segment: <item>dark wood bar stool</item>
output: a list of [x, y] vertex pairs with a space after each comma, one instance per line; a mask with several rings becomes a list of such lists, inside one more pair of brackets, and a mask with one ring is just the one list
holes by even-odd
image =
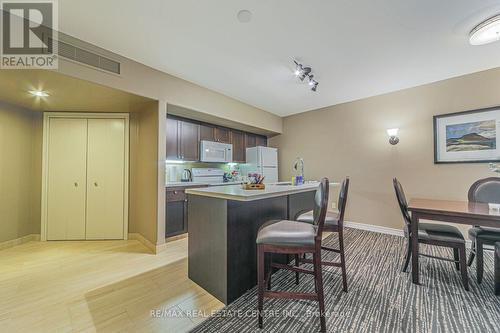
[[[329, 266], [340, 267], [342, 272], [343, 289], [344, 293], [348, 291], [347, 282], [347, 277], [345, 259], [343, 229], [344, 217], [346, 208], [349, 185], [349, 178], [347, 177], [342, 183], [337, 204], [339, 209], [338, 213], [328, 212], [327, 213], [325, 218], [324, 231], [338, 233], [339, 241], [339, 249], [331, 248], [333, 247], [322, 246], [322, 250], [324, 250], [340, 254], [340, 262], [322, 261], [322, 265]], [[309, 211], [305, 213], [302, 212], [297, 215], [296, 220], [302, 222], [313, 223], [314, 219], [314, 211]], [[299, 258], [297, 254], [296, 259], [296, 266], [300, 262], [307, 263], [311, 263], [311, 260], [305, 258]], [[298, 284], [299, 277], [297, 272], [296, 277], [296, 283]]]
[[496, 242], [498, 243], [495, 243], [495, 261], [494, 265], [495, 275], [495, 286], [494, 291], [495, 289], [495, 295], [500, 295], [500, 242]]
[[[484, 265], [483, 260], [483, 245], [493, 245], [497, 242], [500, 242], [500, 228], [494, 228], [475, 226], [469, 229], [468, 234], [472, 242], [471, 250], [468, 262], [469, 267], [473, 263], [475, 256], [477, 257], [476, 266], [476, 276], [478, 283], [481, 283], [483, 278]], [[490, 178], [481, 179], [475, 182], [470, 188], [468, 194], [468, 200], [471, 202], [494, 203], [500, 203], [500, 177], [488, 177]]]
[[[459, 229], [453, 226], [441, 224], [425, 223], [419, 223], [418, 238], [419, 243], [444, 247], [448, 247], [453, 249], [454, 259], [440, 257], [424, 254], [419, 252], [420, 256], [443, 260], [453, 262], [457, 270], [460, 270], [464, 287], [468, 292], [469, 288], [466, 260], [465, 240]], [[410, 261], [412, 252], [411, 235], [411, 219], [406, 198], [402, 186], [398, 180], [394, 177], [393, 183], [399, 205], [405, 224], [404, 233], [407, 240], [407, 246], [405, 256], [405, 260], [402, 271], [406, 272]]]
[[[329, 179], [323, 178], [315, 195], [314, 210], [315, 219], [313, 224], [284, 220], [267, 222], [260, 228], [257, 237], [257, 260], [258, 282], [258, 322], [259, 328], [263, 328], [263, 304], [264, 298], [278, 298], [311, 300], [318, 301], [319, 305], [321, 332], [326, 332], [326, 325], [322, 275], [321, 262], [321, 249], [322, 235], [328, 202], [329, 186]], [[265, 253], [295, 254], [310, 253], [313, 255], [313, 270], [282, 264], [272, 264], [276, 268], [287, 269], [299, 273], [314, 274], [315, 289], [315, 293], [290, 292], [282, 291], [272, 291], [266, 288], [271, 275], [271, 268], [265, 278]]]

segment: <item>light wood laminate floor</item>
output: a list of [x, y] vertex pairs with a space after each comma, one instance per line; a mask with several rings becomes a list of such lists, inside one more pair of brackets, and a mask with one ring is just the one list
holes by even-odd
[[[0, 331], [5, 332], [183, 332], [190, 330], [206, 318], [200, 315], [222, 308], [223, 304], [187, 278], [187, 238], [168, 243], [167, 250], [154, 256], [138, 241], [32, 242], [0, 251]], [[152, 310], [166, 310], [157, 317], [152, 314]]]

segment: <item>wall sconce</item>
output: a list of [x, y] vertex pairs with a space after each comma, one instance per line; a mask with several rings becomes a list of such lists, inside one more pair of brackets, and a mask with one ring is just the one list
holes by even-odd
[[400, 128], [393, 128], [391, 129], [387, 129], [387, 133], [389, 136], [390, 137], [389, 142], [392, 145], [396, 145], [399, 141], [398, 135], [399, 129]]

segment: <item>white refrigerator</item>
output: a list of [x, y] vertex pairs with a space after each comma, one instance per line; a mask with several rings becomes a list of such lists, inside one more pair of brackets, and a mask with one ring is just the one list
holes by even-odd
[[257, 146], [259, 147], [246, 148], [246, 162], [249, 166], [249, 170], [260, 174], [265, 177], [264, 183], [271, 183], [278, 182], [278, 152], [277, 148], [265, 147]]

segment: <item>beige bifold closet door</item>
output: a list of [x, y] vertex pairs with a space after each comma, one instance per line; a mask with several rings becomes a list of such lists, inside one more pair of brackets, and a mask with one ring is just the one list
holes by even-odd
[[46, 227], [47, 240], [108, 239], [124, 239], [126, 227], [126, 194], [127, 150], [126, 120], [122, 118], [88, 118], [90, 119], [54, 117], [49, 119], [48, 129], [46, 175]]
[[47, 233], [47, 240], [72, 240], [85, 239], [86, 192], [87, 134], [87, 119], [52, 118], [49, 123], [48, 154], [48, 164], [47, 213], [48, 226]]
[[124, 197], [125, 147], [124, 143], [125, 137], [125, 119], [88, 119], [87, 187], [86, 232], [86, 239], [123, 239]]

